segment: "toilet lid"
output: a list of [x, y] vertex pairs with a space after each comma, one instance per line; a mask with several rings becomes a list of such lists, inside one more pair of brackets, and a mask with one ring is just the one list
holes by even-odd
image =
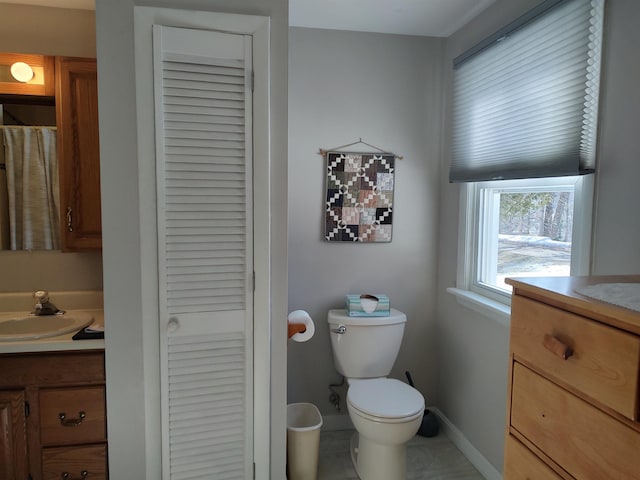
[[350, 385], [347, 395], [348, 402], [356, 409], [370, 415], [387, 418], [400, 418], [412, 416], [422, 411], [425, 405], [423, 396], [414, 388], [398, 380], [385, 378], [377, 378], [357, 381]]

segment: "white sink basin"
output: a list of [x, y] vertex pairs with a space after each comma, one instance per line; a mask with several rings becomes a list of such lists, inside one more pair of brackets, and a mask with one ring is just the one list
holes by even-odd
[[62, 315], [39, 316], [27, 315], [15, 313], [0, 313], [0, 342], [5, 342], [31, 340], [57, 336], [72, 332], [77, 331], [89, 325], [93, 322], [93, 316], [88, 313], [80, 312], [69, 312]]

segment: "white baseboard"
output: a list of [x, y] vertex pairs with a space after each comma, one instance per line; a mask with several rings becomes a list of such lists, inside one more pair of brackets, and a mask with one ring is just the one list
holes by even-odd
[[444, 433], [483, 476], [486, 480], [503, 480], [502, 474], [482, 455], [456, 426], [440, 411], [434, 407], [429, 407], [429, 410], [436, 414], [440, 421], [440, 425]]

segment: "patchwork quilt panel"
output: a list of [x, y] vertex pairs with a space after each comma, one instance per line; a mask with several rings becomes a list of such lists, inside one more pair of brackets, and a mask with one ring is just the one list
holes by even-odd
[[335, 242], [391, 242], [392, 236], [395, 155], [389, 154], [338, 152], [327, 152], [326, 157], [327, 165], [326, 192], [325, 240]]

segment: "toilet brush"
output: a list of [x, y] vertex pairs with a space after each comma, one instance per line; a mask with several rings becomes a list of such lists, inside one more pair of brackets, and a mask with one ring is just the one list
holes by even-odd
[[[422, 421], [417, 433], [418, 435], [426, 437], [433, 437], [437, 435], [439, 431], [439, 426], [438, 421], [435, 414], [431, 413], [426, 407], [425, 409]], [[405, 371], [408, 382], [411, 387], [415, 388], [411, 375], [409, 371]]]

